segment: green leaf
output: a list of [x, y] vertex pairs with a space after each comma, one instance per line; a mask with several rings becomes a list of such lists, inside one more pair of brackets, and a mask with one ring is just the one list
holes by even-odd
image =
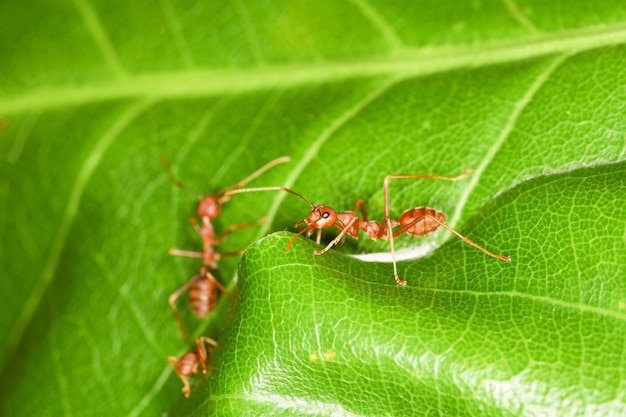
[[[119, 6], [106, 2], [25, 2], [10, 0], [0, 3], [0, 221], [0, 295], [0, 415], [313, 415], [626, 415], [624, 376], [626, 369], [625, 118], [626, 10], [621, 2], [437, 2], [298, 2], [286, 3], [232, 2], [136, 2]], [[197, 198], [173, 186], [158, 157], [167, 158], [180, 182], [204, 194], [238, 182], [270, 160], [285, 154], [292, 159], [257, 178], [249, 186], [286, 186], [317, 202], [347, 211], [362, 197], [372, 220], [384, 217], [383, 177], [396, 172], [455, 176], [472, 167], [474, 173], [461, 181], [392, 180], [389, 208], [394, 219], [410, 207], [427, 206], [445, 213], [451, 226], [486, 249], [513, 257], [510, 265], [489, 257], [443, 230], [422, 238], [402, 236], [395, 241], [399, 255], [413, 257], [397, 265], [407, 287], [395, 285], [391, 264], [365, 262], [347, 255], [389, 254], [389, 242], [350, 239], [322, 256], [312, 255], [317, 244], [300, 236], [289, 253], [284, 250], [292, 234], [283, 232], [308, 215], [309, 207], [292, 195], [276, 192], [235, 195], [214, 224], [218, 233], [233, 225], [267, 218], [264, 225], [236, 231], [218, 249], [226, 253], [250, 246], [243, 258], [223, 258], [216, 276], [239, 294], [234, 310], [226, 296], [206, 320], [195, 319], [185, 298], [177, 300], [187, 330], [217, 339], [210, 380], [193, 379], [193, 397], [185, 399], [166, 358], [190, 350], [194, 343], [183, 340], [166, 300], [201, 267], [196, 260], [167, 255], [169, 247], [198, 250], [202, 243], [189, 223]]]
[[510, 415], [527, 414], [618, 415], [622, 413], [624, 330], [624, 282], [626, 249], [622, 238], [607, 232], [605, 215], [621, 219], [617, 226], [624, 231], [626, 210], [621, 202], [626, 191], [626, 163], [539, 177], [519, 185], [486, 205], [468, 223], [467, 231], [473, 235], [488, 236], [515, 256], [511, 266], [488, 258], [457, 240], [442, 247], [432, 256], [400, 267], [408, 287], [398, 287], [391, 277], [390, 265], [364, 263], [334, 252], [319, 257], [312, 254], [315, 244], [302, 240], [290, 254], [283, 250], [290, 236], [277, 233], [250, 246], [242, 263], [239, 306], [228, 341], [223, 346], [207, 410], [253, 410], [256, 415], [273, 415], [290, 410], [300, 414], [375, 414], [406, 415], [417, 409], [419, 414]]

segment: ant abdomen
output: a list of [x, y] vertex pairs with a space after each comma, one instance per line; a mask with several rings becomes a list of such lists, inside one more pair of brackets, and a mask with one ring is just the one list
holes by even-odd
[[446, 219], [446, 216], [442, 213], [433, 209], [425, 207], [417, 207], [405, 211], [400, 218], [399, 222], [405, 233], [414, 236], [425, 236], [437, 230]]
[[176, 368], [179, 373], [183, 375], [190, 375], [195, 374], [199, 372], [200, 364], [198, 356], [195, 352], [188, 352], [179, 358], [176, 365]]
[[192, 309], [197, 316], [201, 319], [207, 317], [209, 313], [213, 310], [217, 301], [218, 293], [216, 286], [208, 277], [205, 276], [198, 279], [189, 286], [189, 298]]

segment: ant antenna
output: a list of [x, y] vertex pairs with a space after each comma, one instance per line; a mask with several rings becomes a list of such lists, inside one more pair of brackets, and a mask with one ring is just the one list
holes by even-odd
[[[236, 190], [245, 185], [275, 166], [290, 161], [290, 157], [285, 156], [274, 159], [244, 179], [215, 193], [214, 196], [221, 196], [218, 200], [220, 204], [229, 200], [229, 196], [233, 194], [230, 191]], [[174, 185], [188, 193], [195, 196], [200, 200], [208, 196], [206, 196], [185, 185], [178, 180], [174, 174], [169, 162], [163, 157], [159, 157], [160, 162], [164, 165]]]
[[204, 197], [202, 194], [186, 186], [178, 180], [174, 174], [172, 169], [167, 159], [161, 156], [158, 160], [163, 164], [167, 171], [173, 184], [184, 191], [201, 199]]
[[276, 158], [254, 172], [244, 179], [232, 185], [221, 190], [214, 195], [218, 196], [221, 195], [218, 202], [222, 203], [229, 200], [229, 196], [237, 193], [231, 192], [239, 189], [256, 178], [275, 166], [280, 164], [285, 163], [290, 161], [290, 157], [286, 156]]
[[306, 202], [311, 208], [313, 207], [312, 203], [304, 196], [286, 187], [280, 186], [273, 187], [266, 187], [244, 188], [240, 188], [231, 190], [224, 192], [224, 197], [229, 197], [232, 195], [242, 193], [250, 192], [273, 191], [284, 191], [292, 194], [300, 198]]
[[[275, 187], [266, 187], [246, 188], [242, 188], [229, 191], [224, 193], [224, 197], [228, 197], [234, 194], [250, 192], [273, 191], [284, 191], [292, 194], [298, 197], [304, 201], [313, 209], [313, 204], [307, 198], [300, 194], [286, 187], [282, 186], [277, 186]], [[295, 240], [301, 235], [311, 229], [306, 227], [292, 237], [287, 246], [285, 251], [289, 252], [292, 245]], [[303, 222], [299, 222], [296, 227], [302, 223]]]

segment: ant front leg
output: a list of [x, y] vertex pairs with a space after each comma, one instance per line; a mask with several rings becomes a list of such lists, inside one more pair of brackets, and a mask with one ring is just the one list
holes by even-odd
[[333, 239], [324, 249], [314, 251], [314, 254], [319, 255], [324, 253], [334, 246], [349, 232], [351, 227], [359, 220], [357, 216], [354, 216], [349, 223], [344, 226], [338, 236]]

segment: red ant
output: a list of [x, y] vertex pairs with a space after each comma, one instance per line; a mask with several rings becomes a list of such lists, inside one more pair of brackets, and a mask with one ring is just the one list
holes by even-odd
[[170, 249], [169, 253], [173, 255], [185, 256], [203, 259], [204, 264], [199, 273], [172, 294], [169, 298], [169, 304], [185, 339], [187, 335], [177, 310], [175, 303], [178, 297], [184, 292], [188, 290], [192, 309], [199, 318], [205, 318], [213, 308], [217, 299], [218, 289], [234, 301], [232, 294], [209, 272], [208, 268], [217, 269], [217, 261], [223, 257], [240, 255], [242, 251], [219, 253], [215, 250], [214, 245], [220, 244], [227, 236], [235, 230], [248, 227], [264, 221], [264, 219], [253, 223], [230, 226], [220, 237], [216, 237], [211, 220], [216, 219], [220, 213], [222, 204], [230, 200], [230, 192], [239, 189], [246, 184], [276, 165], [289, 161], [289, 157], [282, 157], [271, 161], [243, 180], [212, 195], [203, 196], [187, 187], [177, 180], [166, 160], [161, 157], [161, 162], [165, 165], [174, 184], [180, 188], [194, 195], [198, 195], [200, 199], [197, 208], [197, 216], [201, 218], [202, 224], [198, 226], [194, 217], [190, 219], [191, 223], [203, 240], [203, 252], [197, 252], [174, 249]]
[[[358, 199], [353, 210], [338, 213], [328, 205], [314, 205], [306, 198], [298, 193], [284, 187], [268, 187], [256, 189], [246, 189], [245, 192], [252, 191], [282, 190], [298, 196], [312, 208], [308, 217], [297, 223], [295, 227], [305, 224], [306, 226], [290, 239], [285, 250], [290, 251], [291, 247], [298, 236], [305, 234], [307, 238], [317, 229], [316, 244], [320, 243], [322, 229], [334, 226], [341, 232], [324, 248], [313, 252], [317, 255], [321, 255], [335, 245], [346, 235], [357, 239], [360, 229], [373, 240], [385, 239], [389, 240], [394, 270], [394, 277], [398, 285], [405, 286], [408, 282], [398, 277], [394, 243], [394, 238], [404, 233], [414, 236], [424, 236], [434, 232], [440, 227], [444, 227], [468, 244], [475, 247], [488, 255], [507, 262], [511, 260], [510, 256], [499, 255], [491, 252], [473, 242], [445, 223], [446, 215], [431, 208], [419, 207], [406, 210], [398, 221], [391, 219], [389, 213], [388, 183], [390, 179], [404, 179], [408, 178], [437, 179], [451, 181], [456, 181], [464, 178], [471, 173], [470, 168], [457, 177], [447, 177], [436, 175], [408, 174], [396, 174], [386, 176], [384, 182], [385, 210], [385, 217], [381, 223], [368, 220], [364, 204], [362, 199]], [[360, 208], [362, 219], [355, 213], [358, 206]], [[396, 231], [392, 229], [398, 226], [402, 227]], [[244, 190], [239, 190], [231, 193], [244, 192]]]
[[216, 252], [214, 246], [221, 243], [229, 234], [238, 229], [249, 227], [263, 221], [263, 218], [258, 222], [231, 226], [220, 237], [216, 237], [211, 221], [217, 218], [221, 211], [222, 204], [230, 200], [230, 196], [229, 191], [239, 189], [243, 186], [278, 164], [284, 163], [289, 161], [290, 157], [281, 157], [271, 161], [244, 179], [234, 184], [211, 195], [203, 195], [189, 188], [180, 182], [173, 173], [167, 161], [163, 157], [161, 160], [168, 172], [174, 185], [191, 194], [199, 197], [200, 200], [197, 206], [196, 213], [203, 223], [199, 226], [194, 218], [189, 219], [192, 225], [201, 237], [203, 242], [203, 252], [198, 252], [175, 249], [170, 249], [169, 253], [175, 255], [199, 258], [203, 259], [205, 265], [209, 266], [213, 269], [217, 269], [217, 265], [216, 261], [222, 257], [239, 255], [239, 252], [224, 253], [220, 254]]
[[[174, 356], [168, 356], [168, 362], [182, 381], [184, 385], [182, 391], [187, 398], [190, 396], [191, 390], [188, 378], [193, 375], [199, 373], [201, 368], [203, 374], [207, 375], [207, 365], [209, 354], [213, 347], [217, 346], [217, 342], [211, 338], [205, 337], [196, 338], [196, 351], [187, 353], [178, 358]], [[206, 344], [210, 345], [208, 349]]]

